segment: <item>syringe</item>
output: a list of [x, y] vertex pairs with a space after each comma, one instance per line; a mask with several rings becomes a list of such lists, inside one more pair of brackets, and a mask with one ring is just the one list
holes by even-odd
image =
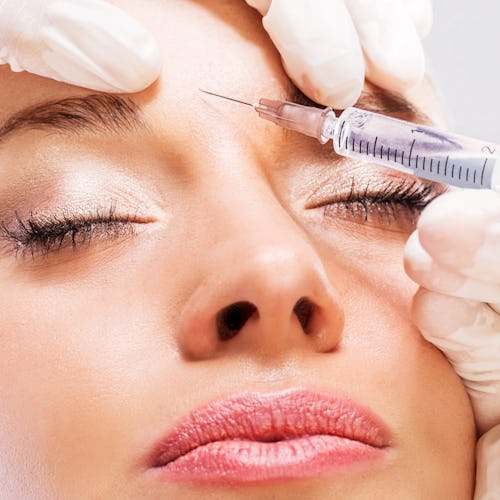
[[332, 139], [335, 152], [340, 155], [361, 161], [384, 166], [433, 181], [465, 188], [490, 189], [500, 192], [500, 146], [493, 144], [382, 115], [353, 107], [348, 108], [337, 117], [331, 108], [324, 109], [306, 106], [280, 100], [260, 99], [259, 103], [253, 104], [210, 92], [202, 91], [208, 94], [251, 106], [257, 111], [260, 117], [269, 120], [282, 127], [293, 130], [316, 139], [323, 144]]

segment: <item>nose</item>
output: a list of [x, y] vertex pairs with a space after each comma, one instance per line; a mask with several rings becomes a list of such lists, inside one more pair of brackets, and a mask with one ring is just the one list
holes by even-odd
[[211, 250], [210, 264], [202, 271], [203, 278], [184, 306], [180, 319], [180, 347], [184, 356], [191, 359], [205, 359], [233, 351], [243, 351], [259, 356], [279, 356], [293, 349], [307, 349], [318, 352], [331, 352], [339, 342], [344, 322], [344, 313], [338, 296], [328, 278], [320, 258], [306, 238], [296, 230], [281, 225], [280, 229], [270, 232], [256, 231], [252, 238], [252, 229], [248, 227], [242, 238], [236, 237], [219, 245]]

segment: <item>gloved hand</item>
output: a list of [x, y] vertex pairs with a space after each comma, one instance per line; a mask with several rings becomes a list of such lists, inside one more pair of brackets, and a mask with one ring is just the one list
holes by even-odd
[[458, 190], [446, 193], [435, 200], [423, 211], [415, 231], [410, 238], [405, 249], [405, 268], [410, 277], [421, 286], [414, 299], [413, 310], [414, 321], [426, 339], [438, 347], [446, 356], [462, 379], [468, 392], [473, 408], [480, 439], [477, 448], [476, 500], [500, 499], [500, 194], [487, 190]]
[[308, 96], [318, 103], [342, 109], [354, 104], [359, 97], [366, 77], [380, 87], [395, 91], [402, 91], [418, 83], [425, 74], [424, 56], [420, 38], [426, 35], [432, 25], [432, 11], [431, 0], [313, 0], [246, 0], [248, 4], [256, 8], [264, 15], [263, 24], [281, 54], [284, 66], [292, 81]]
[[143, 90], [158, 78], [161, 68], [160, 51], [153, 37], [139, 24], [120, 9], [102, 0], [0, 0], [0, 64], [8, 63], [13, 71], [25, 70], [43, 76], [96, 90], [119, 93]]
[[[360, 94], [366, 74], [371, 81], [384, 88], [400, 91], [418, 82], [424, 74], [424, 59], [420, 39], [430, 28], [432, 17], [431, 0], [370, 0], [367, 5], [366, 0], [292, 0], [246, 0], [264, 15], [264, 25], [282, 55], [285, 68], [296, 85], [315, 101], [341, 109], [353, 104]], [[144, 89], [159, 76], [161, 66], [159, 50], [152, 36], [119, 8], [101, 0], [0, 0], [0, 63], [9, 63], [14, 71], [24, 70], [40, 75], [92, 89], [110, 92], [132, 92]]]

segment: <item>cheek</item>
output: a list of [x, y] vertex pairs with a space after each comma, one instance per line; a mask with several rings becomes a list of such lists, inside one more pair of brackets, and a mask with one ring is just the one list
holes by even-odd
[[[3, 410], [0, 414], [0, 456], [6, 456], [31, 457], [18, 463], [11, 462], [6, 468], [20, 471], [38, 462], [38, 476], [43, 475], [45, 482], [55, 469], [59, 479], [70, 478], [85, 481], [86, 477], [99, 477], [106, 471], [120, 471], [138, 444], [130, 441], [136, 439], [145, 400], [157, 373], [163, 373], [173, 360], [168, 319], [158, 316], [166, 310], [158, 301], [166, 301], [166, 291], [152, 296], [152, 300], [144, 301], [143, 281], [148, 276], [144, 270], [136, 270], [137, 274], [110, 271], [101, 279], [93, 275], [93, 279], [68, 285], [46, 284], [9, 284], [9, 294], [0, 295], [0, 309], [4, 311], [0, 328], [0, 398]], [[173, 401], [178, 394], [168, 394], [172, 389], [167, 380], [162, 380], [167, 400]], [[78, 491], [86, 491], [87, 486], [82, 484]], [[78, 473], [84, 469], [89, 475]]]
[[410, 328], [410, 315], [412, 298], [418, 287], [405, 273], [403, 263], [403, 251], [407, 234], [389, 235], [365, 228], [365, 234], [356, 234], [356, 224], [351, 224], [353, 230], [334, 231], [321, 235], [322, 239], [318, 246], [318, 250], [328, 271], [332, 284], [337, 288], [346, 311], [347, 332], [344, 338], [349, 339], [349, 324], [352, 324], [352, 330], [357, 330], [364, 340], [374, 344], [384, 343], [384, 331], [390, 330], [396, 333], [396, 337], [403, 337], [407, 340], [407, 333]]
[[[109, 254], [97, 252], [94, 257], [78, 257], [61, 271], [60, 266], [42, 266], [38, 276], [25, 270], [10, 271], [1, 268], [5, 284], [0, 295], [0, 310], [4, 311], [0, 324], [0, 400], [6, 411], [0, 413], [0, 420], [9, 415], [18, 433], [0, 433], [13, 436], [13, 442], [20, 441], [28, 428], [36, 444], [31, 448], [56, 454], [74, 453], [83, 465], [82, 455], [92, 450], [92, 443], [102, 450], [102, 442], [108, 443], [110, 451], [126, 433], [117, 429], [129, 427], [142, 410], [146, 392], [157, 382], [154, 390], [164, 391], [160, 400], [174, 401], [177, 386], [170, 375], [158, 381], [158, 374], [173, 372], [172, 365], [178, 363], [176, 340], [176, 315], [184, 298], [181, 294], [189, 287], [182, 273], [176, 272], [182, 259], [181, 251], [170, 250], [169, 240], [164, 242], [159, 250], [144, 236], [144, 242], [124, 245], [126, 252], [111, 249]], [[65, 443], [66, 451], [54, 449], [58, 442]], [[109, 442], [115, 435], [117, 440], [115, 444]]]
[[[399, 291], [400, 295], [394, 294], [390, 301], [385, 299], [385, 291], [383, 287], [378, 288], [378, 293], [360, 290], [355, 299], [349, 301], [343, 347], [351, 368], [356, 366], [361, 373], [357, 382], [366, 383], [365, 393], [384, 416], [394, 432], [394, 442], [398, 449], [399, 457], [405, 465], [401, 475], [414, 482], [416, 492], [424, 484], [446, 486], [448, 477], [471, 478], [474, 468], [475, 432], [473, 414], [467, 394], [460, 379], [441, 352], [426, 341], [411, 323], [409, 313], [412, 287], [400, 286], [394, 290], [391, 286], [387, 292]], [[455, 497], [456, 492], [442, 497]]]
[[412, 448], [422, 451], [436, 449], [436, 443], [442, 443], [441, 450], [456, 450], [456, 436], [461, 434], [469, 447], [474, 441], [473, 419], [469, 400], [461, 381], [442, 353], [424, 339], [411, 320], [411, 305], [414, 294], [418, 287], [405, 274], [403, 266], [404, 239], [363, 245], [359, 241], [337, 238], [335, 253], [329, 248], [321, 250], [331, 280], [340, 292], [345, 312], [345, 328], [341, 344], [341, 350], [347, 359], [345, 373], [357, 380], [352, 365], [366, 371], [367, 396], [383, 408], [382, 413], [392, 419], [400, 432], [400, 438], [409, 442]]

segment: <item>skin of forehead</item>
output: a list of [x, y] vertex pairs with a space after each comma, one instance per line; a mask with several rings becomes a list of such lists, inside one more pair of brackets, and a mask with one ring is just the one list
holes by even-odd
[[[153, 101], [169, 103], [174, 100], [195, 113], [201, 102], [198, 88], [205, 88], [252, 101], [259, 97], [278, 97], [277, 93], [290, 86], [282, 70], [279, 55], [269, 41], [264, 29], [255, 30], [255, 23], [259, 21], [259, 14], [244, 5], [228, 8], [215, 2], [203, 1], [194, 2], [186, 8], [185, 2], [171, 1], [167, 9], [154, 8], [146, 9], [129, 0], [114, 0], [116, 4], [127, 9], [137, 18], [152, 28], [164, 52], [164, 67], [161, 79], [169, 82], [169, 88], [165, 93], [163, 82], [157, 83], [135, 97], [139, 104], [147, 105]], [[23, 107], [49, 100], [88, 93], [84, 90], [24, 73], [18, 74], [11, 73], [6, 66], [0, 66], [0, 77], [2, 81], [0, 92], [0, 122]], [[438, 126], [448, 125], [441, 99], [427, 77], [421, 84], [408, 91], [405, 96], [412, 102]], [[207, 28], [205, 32], [194, 31], [185, 37], [178, 37], [173, 30], [164, 28], [165, 17], [173, 18], [178, 15], [188, 19], [190, 15], [205, 16]], [[272, 68], [271, 73], [259, 63], [251, 64], [261, 58], [264, 50], [266, 61]], [[210, 39], [216, 23], [220, 41], [215, 43]], [[189, 23], [178, 22], [185, 30], [189, 31]], [[228, 38], [231, 38], [231, 51], [226, 50]], [[234, 113], [242, 113], [234, 108], [222, 108]], [[224, 20], [225, 30], [220, 30], [220, 20]]]

